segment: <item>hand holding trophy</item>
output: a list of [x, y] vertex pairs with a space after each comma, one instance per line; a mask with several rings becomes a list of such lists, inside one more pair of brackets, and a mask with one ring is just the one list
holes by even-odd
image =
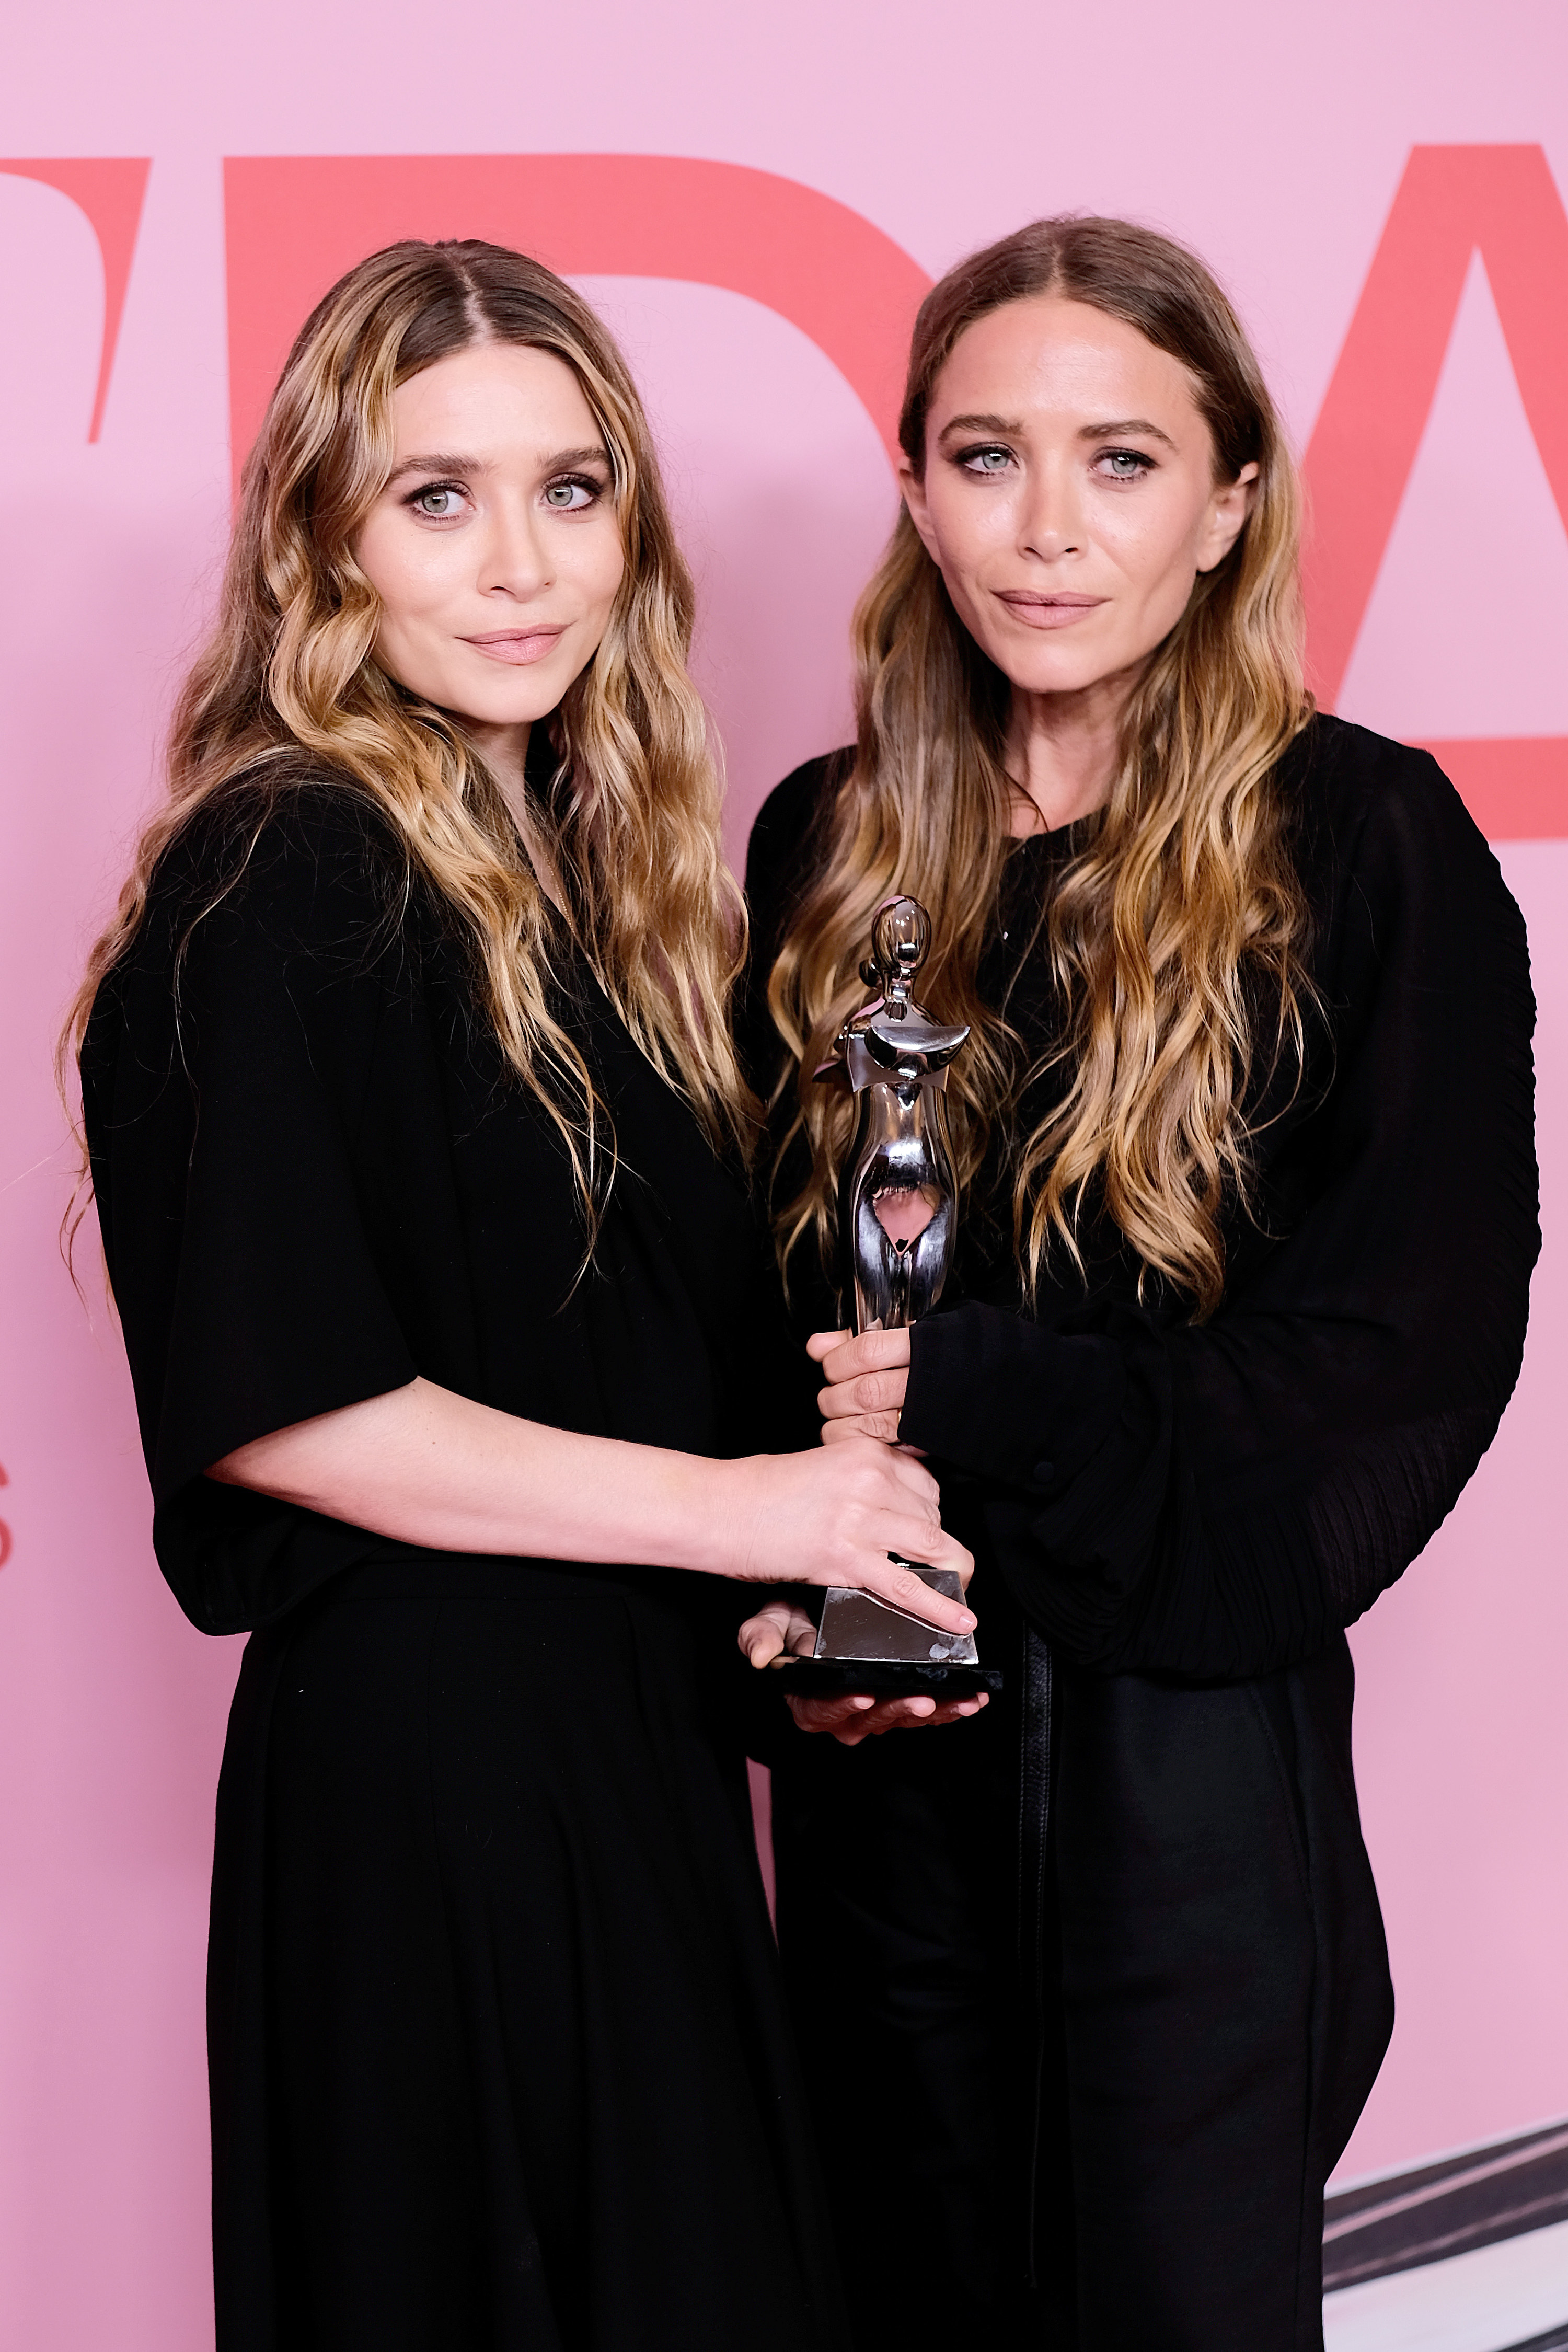
[[[931, 919], [917, 900], [900, 896], [879, 909], [862, 977], [881, 994], [844, 1026], [818, 1080], [847, 1087], [856, 1097], [857, 1119], [839, 1184], [839, 1225], [846, 1258], [846, 1285], [858, 1332], [905, 1327], [937, 1304], [950, 1270], [956, 1235], [957, 1190], [945, 1126], [947, 1069], [968, 1038], [969, 1029], [938, 1024], [910, 996], [910, 987], [930, 950]], [[980, 1665], [973, 1635], [950, 1635], [856, 1589], [827, 1587], [813, 1655], [789, 1662], [804, 1696], [860, 1692], [951, 1698], [1001, 1688], [1001, 1672]], [[954, 1599], [963, 1598], [955, 1570], [900, 1561], [934, 1590]]]

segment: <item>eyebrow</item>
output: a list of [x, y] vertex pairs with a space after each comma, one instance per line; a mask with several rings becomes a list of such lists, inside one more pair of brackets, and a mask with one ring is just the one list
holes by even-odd
[[944, 442], [952, 436], [963, 432], [989, 432], [1010, 437], [1019, 436], [1025, 430], [1021, 422], [991, 413], [968, 413], [953, 417], [942, 427], [939, 439]]
[[1080, 428], [1079, 438], [1098, 440], [1119, 436], [1139, 435], [1156, 439], [1173, 451], [1178, 446], [1166, 432], [1150, 420], [1138, 418], [1130, 418], [1105, 422], [1096, 422]]
[[[418, 473], [440, 475], [480, 475], [491, 470], [490, 462], [469, 455], [438, 452], [412, 456], [398, 464], [388, 478], [388, 486], [409, 475]], [[601, 443], [553, 452], [543, 462], [541, 471], [551, 474], [594, 462], [610, 467], [609, 453]]]
[[[993, 433], [1004, 437], [1018, 437], [1026, 430], [1021, 420], [990, 413], [971, 413], [953, 417], [942, 428], [938, 440], [944, 445], [952, 436], [969, 432]], [[1078, 436], [1081, 440], [1099, 440], [1118, 436], [1139, 435], [1153, 438], [1174, 451], [1176, 445], [1169, 435], [1149, 419], [1131, 418], [1092, 423], [1080, 428]]]

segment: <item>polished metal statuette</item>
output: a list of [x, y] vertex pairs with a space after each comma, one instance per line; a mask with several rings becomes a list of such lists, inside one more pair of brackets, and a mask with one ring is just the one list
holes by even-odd
[[[857, 1332], [909, 1326], [937, 1304], [951, 1268], [956, 1237], [957, 1189], [947, 1130], [945, 1097], [949, 1067], [969, 1037], [969, 1027], [940, 1025], [910, 996], [911, 986], [931, 949], [931, 919], [917, 900], [903, 896], [886, 902], [876, 917], [869, 956], [859, 971], [878, 998], [846, 1024], [817, 1078], [850, 1089], [858, 1114], [839, 1186], [839, 1227], [845, 1253], [846, 1286]], [[836, 1667], [835, 1686], [952, 1693], [955, 1687], [998, 1687], [1000, 1676], [979, 1667], [973, 1635], [952, 1635], [851, 1588], [829, 1587], [812, 1658], [818, 1667]], [[963, 1596], [956, 1572], [900, 1560], [931, 1588], [954, 1600]]]
[[840, 1181], [839, 1212], [856, 1328], [858, 1332], [907, 1326], [936, 1304], [951, 1267], [956, 1236], [957, 1197], [944, 1116], [948, 1067], [969, 1037], [968, 1027], [942, 1027], [910, 998], [910, 987], [929, 952], [931, 928], [926, 910], [911, 898], [900, 898], [879, 911], [863, 978], [882, 990], [879, 1001], [844, 1025], [836, 1046], [857, 1104], [856, 1131]]

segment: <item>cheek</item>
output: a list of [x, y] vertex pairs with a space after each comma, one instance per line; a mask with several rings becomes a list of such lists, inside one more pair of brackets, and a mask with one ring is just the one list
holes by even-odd
[[626, 562], [617, 526], [611, 522], [609, 529], [577, 532], [569, 540], [559, 565], [560, 573], [570, 578], [586, 607], [607, 617], [625, 576]]
[[1184, 599], [1195, 572], [1207, 504], [1187, 496], [1168, 498], [1132, 496], [1112, 506], [1102, 526], [1101, 541], [1129, 582], [1152, 595], [1165, 592]]
[[1015, 536], [1011, 499], [995, 493], [982, 499], [968, 496], [950, 481], [943, 481], [928, 499], [928, 515], [939, 566], [949, 579], [960, 579], [975, 569], [995, 547], [1010, 545]]
[[355, 551], [356, 562], [382, 601], [384, 631], [419, 622], [420, 617], [438, 610], [449, 593], [447, 576], [453, 570], [451, 543], [434, 537], [425, 538], [394, 530], [382, 531], [367, 526]]

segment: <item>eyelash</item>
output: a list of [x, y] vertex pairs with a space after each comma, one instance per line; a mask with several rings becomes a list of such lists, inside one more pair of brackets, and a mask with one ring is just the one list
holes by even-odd
[[463, 497], [468, 495], [462, 483], [449, 481], [436, 481], [419, 486], [402, 500], [406, 509], [416, 514], [423, 513], [424, 519], [437, 521], [452, 520], [451, 516], [432, 514], [422, 509], [421, 500], [438, 495]]
[[[974, 461], [987, 457], [1003, 457], [1012, 460], [1014, 453], [1003, 445], [978, 445], [957, 452], [954, 463], [975, 478], [998, 478], [1004, 470], [1000, 467], [981, 467]], [[1122, 482], [1136, 481], [1155, 469], [1156, 461], [1143, 452], [1129, 448], [1109, 448], [1098, 452], [1094, 461], [1097, 469], [1106, 459], [1128, 459], [1133, 461], [1136, 471], [1120, 474], [1102, 474], [1100, 478]]]
[[1131, 473], [1105, 475], [1101, 478], [1126, 482], [1140, 479], [1154, 469], [1156, 462], [1144, 452], [1125, 448], [1110, 448], [1100, 452], [1095, 462], [1097, 467], [1105, 459], [1129, 459], [1133, 461], [1136, 470]]
[[977, 478], [994, 478], [1001, 473], [1002, 468], [982, 468], [974, 462], [980, 458], [991, 457], [1003, 457], [1011, 460], [1013, 453], [1001, 445], [976, 445], [955, 453], [954, 462], [960, 469], [970, 473]]
[[[453, 520], [453, 516], [433, 514], [422, 508], [421, 501], [438, 495], [466, 498], [468, 494], [464, 485], [455, 481], [435, 481], [419, 486], [402, 500], [406, 509], [426, 520], [440, 522]], [[606, 485], [597, 478], [581, 474], [571, 474], [556, 478], [544, 486], [546, 491], [559, 488], [581, 488], [588, 494], [588, 505], [597, 504], [606, 492]], [[558, 512], [586, 511], [588, 507], [555, 509]]]
[[[606, 493], [606, 484], [598, 478], [580, 474], [571, 474], [556, 478], [545, 486], [546, 492], [558, 488], [581, 488], [589, 493], [589, 504], [596, 504]], [[566, 512], [574, 510], [570, 509], [560, 509], [555, 511]], [[586, 509], [579, 509], [575, 511], [586, 511]]]

